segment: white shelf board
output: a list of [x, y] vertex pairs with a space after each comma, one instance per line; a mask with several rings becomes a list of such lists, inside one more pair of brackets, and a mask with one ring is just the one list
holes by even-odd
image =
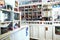
[[36, 39], [40, 39], [38, 38], [31, 37], [29, 38]]
[[12, 12], [16, 13], [20, 13], [21, 12], [15, 11]]
[[0, 9], [1, 10], [11, 12], [13, 10], [4, 9]]
[[1, 23], [8, 23], [9, 22], [9, 23], [13, 21], [4, 21], [5, 22], [0, 22]]
[[21, 20], [19, 20], [14, 20], [14, 22], [17, 22]]
[[53, 22], [51, 21], [25, 21], [28, 22]]
[[41, 4], [46, 5], [51, 5], [60, 3], [60, 1], [56, 1], [54, 2], [44, 2]]
[[7, 24], [0, 24], [0, 27], [9, 27], [7, 26], [11, 23]]
[[41, 4], [46, 5], [51, 5], [60, 3], [60, 1], [57, 1], [53, 2], [39, 2], [27, 4], [23, 5], [18, 5], [21, 7], [28, 6], [37, 5], [41, 5], [39, 4], [43, 5]]
[[38, 5], [42, 4], [42, 2], [35, 2], [37, 3], [33, 3], [22, 5], [18, 5], [21, 7], [27, 6]]

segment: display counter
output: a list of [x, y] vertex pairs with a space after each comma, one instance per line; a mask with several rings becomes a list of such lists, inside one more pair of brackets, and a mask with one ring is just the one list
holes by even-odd
[[[14, 31], [10, 31], [1, 35], [0, 36], [0, 40], [25, 40], [27, 36], [28, 36], [28, 40], [29, 40], [29, 36], [27, 34], [29, 34], [28, 28], [29, 30], [28, 26], [29, 27], [28, 25], [23, 25], [25, 24], [21, 25], [21, 27], [13, 30]], [[20, 36], [19, 37], [19, 35], [20, 35]]]

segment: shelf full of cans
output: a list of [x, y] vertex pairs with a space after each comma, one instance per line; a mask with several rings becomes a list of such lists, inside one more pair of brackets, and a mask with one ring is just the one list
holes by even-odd
[[[60, 8], [60, 3], [55, 3], [53, 4], [48, 4], [50, 5], [46, 4], [35, 4], [29, 5], [31, 4], [28, 5], [20, 6], [19, 9], [21, 12], [21, 20], [26, 20], [27, 22], [28, 23], [35, 24], [39, 24], [38, 21], [41, 22], [42, 22], [41, 24], [42, 24], [45, 23], [44, 24], [52, 24], [52, 23], [57, 24], [57, 23], [60, 24], [59, 20], [60, 22], [60, 10], [59, 12]], [[47, 23], [46, 23], [43, 22], [49, 22]], [[36, 23], [34, 23], [34, 22], [35, 22]], [[51, 23], [50, 23], [50, 22], [51, 22]]]

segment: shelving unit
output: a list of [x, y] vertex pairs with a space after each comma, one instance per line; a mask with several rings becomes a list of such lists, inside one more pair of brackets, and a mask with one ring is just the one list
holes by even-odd
[[[44, 0], [42, 0], [42, 2], [29, 3], [30, 4], [20, 5], [20, 7], [19, 7], [19, 11], [21, 11], [21, 18], [24, 23], [28, 23], [30, 26], [29, 28], [30, 28], [30, 38], [32, 38], [32, 39], [36, 39], [36, 40], [60, 40], [58, 37], [60, 37], [60, 36], [57, 36], [57, 37], [55, 35], [54, 32], [55, 32], [55, 25], [59, 25], [60, 26], [60, 20], [59, 20], [60, 19], [58, 15], [60, 15], [59, 9], [60, 10], [60, 1], [58, 0], [58, 1], [57, 0], [48, 0], [47, 1], [46, 0], [44, 1]], [[58, 9], [56, 7], [58, 7]], [[50, 34], [50, 35], [49, 34]], [[49, 36], [48, 35], [49, 35]], [[55, 37], [54, 36], [55, 36]]]
[[[24, 13], [22, 13], [22, 17], [23, 17], [23, 15], [25, 15], [24, 18], [21, 18], [23, 19], [26, 18], [26, 20], [35, 20], [37, 18], [37, 20], [40, 18], [37, 18], [37, 17], [39, 17], [39, 15], [41, 15], [41, 12], [40, 11], [41, 11], [41, 8], [38, 8], [38, 6], [37, 5], [33, 5], [33, 6], [25, 6], [24, 9], [25, 10]], [[39, 6], [41, 6], [40, 4]], [[22, 8], [20, 8], [22, 10]], [[38, 14], [37, 13], [38, 13]], [[37, 15], [36, 15], [37, 14]]]
[[[0, 29], [0, 30], [3, 30], [6, 27], [6, 29], [9, 29], [7, 31], [13, 30], [12, 31], [18, 28], [20, 28], [20, 25], [21, 24], [20, 21], [21, 21], [21, 18], [20, 18], [20, 13], [18, 8], [19, 8], [18, 0], [15, 0], [15, 1], [13, 0], [13, 2], [10, 3], [13, 3], [13, 4], [10, 4], [7, 2], [7, 0], [3, 0], [2, 2], [4, 2], [4, 4], [2, 3], [2, 5], [0, 5], [0, 27], [3, 28], [3, 29]], [[1, 34], [4, 34], [1, 32]], [[16, 4], [15, 6], [14, 4]], [[10, 0], [10, 1], [12, 1]], [[2, 6], [2, 7], [1, 6]]]
[[[56, 25], [57, 24], [59, 25], [60, 24], [60, 15], [59, 15], [60, 12], [59, 13], [57, 8], [57, 12], [56, 10], [55, 7], [60, 7], [60, 0], [38, 0], [38, 1], [37, 0], [32, 0], [27, 2], [26, 0], [22, 1], [22, 0], [12, 0], [12, 1], [10, 0], [11, 1], [11, 3], [10, 2], [7, 2], [7, 1], [10, 1], [8, 0], [6, 1], [6, 0], [2, 2], [2, 5], [0, 4], [0, 13], [1, 15], [0, 15], [0, 34], [4, 34], [2, 31], [4, 31], [5, 33], [9, 31], [14, 31], [15, 30], [23, 27], [21, 27], [21, 24], [23, 24], [23, 23], [28, 23], [30, 27], [30, 32], [31, 32], [30, 37], [38, 40], [44, 40], [45, 39], [45, 40], [50, 40], [48, 39], [50, 35], [51, 40], [52, 40], [52, 36], [51, 36], [53, 34], [51, 33], [51, 35], [47, 34], [53, 31], [53, 30], [52, 30], [53, 28], [52, 28], [52, 25]], [[13, 38], [12, 39], [14, 40], [14, 36], [17, 36], [17, 37], [22, 34], [21, 32], [17, 33], [17, 35], [16, 35], [16, 33], [14, 35], [13, 34], [11, 36], [13, 36]], [[27, 31], [26, 30], [28, 30], [27, 26], [26, 29], [24, 29], [25, 31], [23, 31], [23, 33], [25, 35], [24, 33], [25, 33], [25, 31], [26, 31], [26, 35], [27, 35]], [[20, 1], [22, 2], [24, 2], [24, 3], [22, 3], [20, 4]], [[25, 3], [26, 5], [20, 5]], [[57, 13], [58, 15], [54, 14], [54, 13]], [[9, 30], [5, 30], [5, 28]], [[15, 37], [15, 40], [16, 40], [16, 37]], [[45, 33], [46, 35], [43, 34]], [[54, 13], [52, 11], [54, 11]], [[19, 34], [19, 33], [21, 33], [21, 34]], [[49, 35], [48, 37], [47, 35]], [[12, 2], [12, 1], [14, 1]], [[55, 16], [57, 16], [55, 17]], [[47, 26], [47, 25], [49, 25]], [[51, 29], [51, 31], [50, 30]], [[38, 31], [36, 32], [36, 31]], [[44, 37], [42, 38], [42, 37]], [[25, 2], [24, 2], [25, 1]], [[60, 10], [60, 9], [59, 9]], [[55, 11], [56, 11], [56, 12]], [[22, 21], [21, 21], [22, 20]], [[22, 23], [21, 22], [22, 22]], [[24, 26], [25, 27], [25, 26]], [[37, 27], [38, 26], [38, 27]], [[4, 29], [4, 30], [3, 30]], [[49, 30], [48, 30], [49, 29]], [[42, 30], [42, 31], [41, 31]], [[48, 30], [48, 31], [47, 30]], [[6, 32], [5, 32], [6, 31]], [[47, 32], [46, 32], [47, 31]], [[42, 33], [43, 32], [43, 33]], [[19, 34], [19, 35], [18, 34]], [[18, 35], [18, 36], [17, 35]], [[42, 35], [43, 35], [43, 36]], [[42, 36], [42, 37], [41, 36]], [[47, 36], [47, 37], [46, 37]], [[20, 39], [20, 38], [19, 38]], [[40, 38], [41, 38], [41, 39]], [[24, 40], [24, 39], [23, 40]]]
[[21, 18], [22, 20], [33, 21], [38, 21], [36, 20], [41, 21], [53, 21], [54, 20], [53, 17], [54, 19], [52, 11], [53, 7], [52, 6], [56, 4], [57, 5], [58, 5], [60, 1], [56, 1], [52, 0], [52, 2], [40, 2], [39, 4], [39, 2], [31, 4], [22, 5], [21, 4], [19, 8], [21, 12]]
[[[29, 40], [29, 25], [27, 25], [20, 22], [22, 22], [21, 19], [21, 11], [19, 11], [19, 1], [17, 0], [0, 0], [0, 40]], [[21, 37], [22, 36], [24, 37]]]

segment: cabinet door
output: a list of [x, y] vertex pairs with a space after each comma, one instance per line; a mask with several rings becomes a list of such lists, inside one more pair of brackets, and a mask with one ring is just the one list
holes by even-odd
[[39, 37], [40, 39], [38, 40], [52, 40], [52, 26], [46, 25], [41, 26], [40, 24], [39, 31]]
[[33, 36], [33, 29], [32, 25], [30, 25], [29, 30], [30, 34], [30, 38], [34, 37]]
[[39, 27], [39, 40], [45, 40], [45, 27], [41, 25]]
[[30, 37], [34, 39], [38, 39], [38, 36], [39, 32], [38, 34], [39, 29], [37, 24], [34, 24], [30, 25]]
[[45, 25], [45, 32], [46, 40], [52, 40], [52, 26], [47, 25], [46, 27]]
[[39, 27], [36, 23], [35, 25], [32, 25], [33, 29], [33, 38], [38, 39], [38, 34], [39, 36], [38, 30], [39, 32]]

